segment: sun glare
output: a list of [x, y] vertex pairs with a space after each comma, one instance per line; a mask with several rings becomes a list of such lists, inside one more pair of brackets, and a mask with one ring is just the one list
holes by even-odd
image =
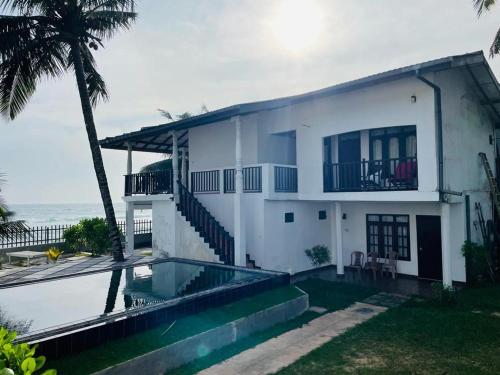
[[311, 0], [283, 0], [276, 9], [272, 24], [273, 31], [279, 45], [284, 48], [294, 53], [301, 53], [313, 47], [318, 41], [321, 35], [322, 27], [322, 14], [319, 8], [315, 2]]

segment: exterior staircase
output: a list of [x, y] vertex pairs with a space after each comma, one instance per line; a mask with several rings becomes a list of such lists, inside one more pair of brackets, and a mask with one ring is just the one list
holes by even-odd
[[219, 272], [221, 271], [212, 267], [203, 267], [203, 270], [195, 277], [180, 291], [179, 295], [183, 296], [186, 295], [191, 294], [208, 289], [217, 287], [230, 281], [234, 278], [235, 271], [233, 270], [226, 272]]
[[[177, 205], [177, 209], [200, 235], [208, 245], [215, 253], [224, 264], [230, 265], [234, 265], [234, 238], [228, 232], [211, 214], [193, 194], [183, 184], [179, 183], [179, 202]], [[247, 253], [246, 256], [246, 263], [248, 268], [259, 269]]]

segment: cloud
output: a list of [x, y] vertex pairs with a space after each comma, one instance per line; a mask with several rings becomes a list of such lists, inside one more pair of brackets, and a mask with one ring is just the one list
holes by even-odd
[[[139, 19], [132, 29], [117, 36], [96, 53], [96, 60], [111, 93], [110, 102], [99, 105], [95, 113], [98, 134], [102, 138], [163, 122], [156, 109], [163, 108], [175, 113], [197, 112], [204, 102], [211, 110], [237, 103], [295, 94], [426, 60], [488, 48], [498, 27], [500, 7], [478, 20], [470, 1], [442, 0], [423, 0], [404, 4], [399, 0], [362, 1], [314, 0], [322, 15], [322, 32], [313, 48], [302, 54], [291, 54], [279, 45], [272, 32], [273, 20], [285, 0], [195, 0], [173, 1], [143, 0], [138, 5]], [[74, 76], [68, 75], [63, 80], [43, 82], [23, 113], [12, 123], [0, 122], [0, 172], [7, 172], [6, 198], [12, 202], [99, 202], [99, 196], [86, 136]], [[122, 194], [126, 157], [124, 152], [104, 150], [103, 155], [113, 199], [118, 201]], [[148, 162], [161, 159], [161, 155], [134, 153], [134, 163], [137, 168]], [[491, 60], [493, 71], [500, 75], [500, 57]]]

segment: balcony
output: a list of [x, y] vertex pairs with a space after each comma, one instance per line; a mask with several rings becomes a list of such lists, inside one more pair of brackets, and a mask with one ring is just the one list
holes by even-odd
[[357, 162], [335, 163], [324, 163], [323, 170], [323, 176], [324, 192], [343, 192], [376, 191], [387, 191], [418, 190], [418, 181], [417, 160], [416, 156], [404, 158], [379, 160], [364, 160]]
[[173, 190], [172, 184], [173, 178], [171, 170], [163, 171], [125, 175], [125, 196], [138, 195], [167, 194], [172, 194]]

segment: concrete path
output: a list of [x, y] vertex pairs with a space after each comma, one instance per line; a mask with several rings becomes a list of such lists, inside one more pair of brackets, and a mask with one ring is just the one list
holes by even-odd
[[349, 329], [387, 310], [387, 307], [358, 302], [345, 309], [326, 314], [311, 321], [302, 327], [292, 330], [258, 345], [251, 349], [242, 352], [224, 361], [199, 373], [206, 375], [225, 375], [234, 374], [257, 375], [274, 373], [285, 367]]

